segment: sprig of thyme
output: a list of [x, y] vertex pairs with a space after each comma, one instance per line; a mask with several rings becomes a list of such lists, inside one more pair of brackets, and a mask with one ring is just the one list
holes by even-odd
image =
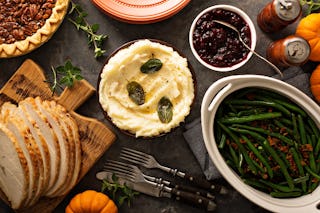
[[73, 66], [70, 60], [67, 60], [63, 66], [59, 66], [55, 68], [53, 67], [51, 67], [51, 68], [53, 75], [53, 81], [48, 83], [51, 83], [50, 89], [51, 89], [53, 93], [55, 92], [58, 87], [61, 88], [65, 87], [63, 86], [71, 87], [73, 86], [75, 81], [84, 79], [82, 77], [80, 68]]
[[70, 18], [68, 18], [69, 21], [74, 24], [77, 29], [77, 30], [81, 30], [87, 33], [88, 40], [88, 44], [89, 46], [93, 45], [94, 47], [95, 58], [97, 58], [104, 55], [103, 54], [107, 51], [103, 49], [102, 48], [103, 43], [108, 37], [109, 36], [102, 34], [96, 34], [99, 29], [99, 24], [95, 24], [91, 25], [86, 21], [85, 16], [86, 18], [89, 14], [85, 12], [80, 5], [75, 3], [71, 0], [71, 7], [69, 11], [69, 16], [74, 15], [75, 17], [74, 19]]
[[301, 6], [305, 6], [307, 7], [306, 14], [307, 15], [315, 11], [320, 9], [320, 1], [318, 0], [300, 0], [300, 1]]
[[109, 192], [112, 199], [113, 200], [117, 201], [118, 205], [121, 206], [126, 200], [129, 207], [131, 206], [131, 202], [134, 197], [135, 196], [139, 194], [140, 193], [133, 190], [125, 184], [123, 184], [123, 185], [118, 182], [118, 178], [114, 173], [112, 176], [112, 182], [111, 182], [107, 180], [103, 180], [102, 185], [101, 191], [103, 192], [107, 190]]

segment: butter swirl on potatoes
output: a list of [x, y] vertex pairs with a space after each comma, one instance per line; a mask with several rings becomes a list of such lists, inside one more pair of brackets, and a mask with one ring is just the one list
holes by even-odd
[[[99, 87], [99, 100], [102, 107], [111, 119], [114, 124], [121, 129], [131, 132], [137, 137], [141, 136], [145, 137], [156, 136], [162, 133], [168, 132], [173, 128], [179, 125], [190, 112], [190, 107], [194, 98], [194, 85], [191, 73], [186, 59], [182, 57], [175, 51], [172, 48], [159, 43], [148, 40], [139, 40], [128, 47], [119, 51], [110, 59], [103, 69], [101, 76], [101, 81]], [[172, 118], [167, 122], [161, 122], [159, 118], [158, 108], [159, 102], [163, 97], [167, 98], [172, 104]], [[136, 82], [143, 88], [144, 94], [144, 100], [143, 104], [136, 104], [129, 96], [127, 86], [131, 82]], [[149, 73], [144, 73], [140, 70], [141, 66], [151, 59], [159, 59], [163, 65], [158, 71]]]

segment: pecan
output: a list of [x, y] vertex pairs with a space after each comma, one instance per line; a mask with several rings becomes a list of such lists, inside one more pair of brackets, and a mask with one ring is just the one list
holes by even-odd
[[9, 44], [19, 40], [23, 40], [28, 36], [32, 35], [45, 24], [46, 20], [50, 17], [52, 13], [52, 9], [55, 5], [56, 0], [0, 0], [0, 44], [5, 43]]

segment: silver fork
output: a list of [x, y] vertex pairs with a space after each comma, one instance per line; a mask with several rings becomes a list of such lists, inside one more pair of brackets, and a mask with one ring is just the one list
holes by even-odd
[[204, 192], [199, 190], [196, 188], [188, 186], [182, 185], [174, 184], [169, 181], [165, 180], [164, 179], [151, 176], [145, 174], [136, 166], [125, 163], [118, 161], [109, 160], [105, 165], [104, 168], [106, 170], [110, 170], [115, 169], [113, 170], [119, 171], [119, 170], [123, 173], [125, 173], [132, 178], [137, 178], [138, 180], [142, 180], [142, 177], [149, 181], [150, 181], [177, 189], [197, 194], [208, 198], [209, 199], [215, 199], [215, 196], [208, 192]]
[[122, 159], [138, 165], [142, 166], [146, 168], [157, 168], [169, 173], [173, 175], [174, 176], [178, 176], [187, 180], [197, 186], [207, 190], [214, 191], [218, 191], [221, 189], [216, 189], [216, 186], [203, 178], [195, 177], [192, 175], [182, 172], [177, 169], [173, 169], [162, 165], [152, 156], [148, 154], [132, 149], [126, 147], [121, 150], [120, 157]]
[[177, 199], [175, 200], [180, 200], [189, 202], [189, 203], [197, 205], [203, 208], [207, 209], [207, 211], [214, 211], [217, 205], [210, 199], [194, 193], [184, 191], [164, 185], [164, 184], [151, 181], [151, 179], [157, 179], [151, 176], [145, 175], [136, 167], [132, 165], [125, 164], [117, 161], [108, 161], [105, 165], [103, 169], [108, 172], [113, 173], [120, 178], [126, 179], [134, 183], [146, 183], [158, 188], [162, 191], [170, 193], [170, 197]]

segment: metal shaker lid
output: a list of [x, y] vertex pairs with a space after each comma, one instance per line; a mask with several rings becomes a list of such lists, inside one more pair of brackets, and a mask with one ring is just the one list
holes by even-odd
[[302, 9], [300, 4], [299, 0], [274, 0], [273, 4], [274, 4], [276, 13], [279, 18], [285, 21], [292, 21], [296, 19], [299, 16]]
[[291, 63], [293, 63], [297, 64], [305, 62], [307, 60], [308, 60], [311, 50], [310, 51], [310, 46], [306, 40], [300, 37], [296, 36], [292, 38], [288, 38], [284, 43], [285, 47], [285, 51], [286, 57]]

